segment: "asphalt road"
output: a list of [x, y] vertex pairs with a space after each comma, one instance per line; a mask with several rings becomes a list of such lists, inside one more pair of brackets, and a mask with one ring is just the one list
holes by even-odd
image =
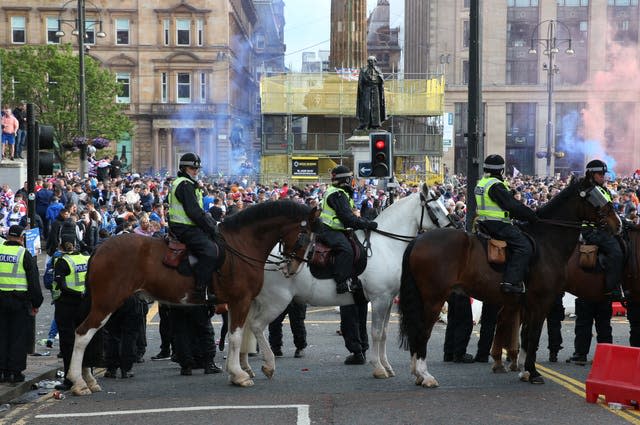
[[[410, 375], [408, 353], [397, 348], [397, 315], [392, 318], [388, 356], [398, 376], [385, 380], [375, 380], [370, 366], [349, 366], [342, 364], [346, 354], [342, 339], [337, 333], [339, 315], [331, 308], [310, 307], [307, 316], [308, 346], [305, 359], [293, 358], [294, 349], [290, 332], [285, 324], [284, 357], [278, 358], [275, 377], [270, 381], [260, 373], [260, 358], [251, 357], [251, 364], [257, 375], [254, 388], [240, 388], [230, 385], [225, 374], [205, 375], [198, 371], [191, 377], [179, 376], [179, 366], [168, 361], [152, 362], [148, 358], [158, 352], [157, 316], [152, 317], [148, 327], [149, 346], [145, 363], [134, 366], [135, 378], [126, 380], [99, 379], [104, 391], [88, 397], [67, 396], [65, 400], [55, 400], [49, 394], [12, 409], [0, 418], [4, 423], [49, 425], [70, 424], [196, 424], [461, 424], [568, 424], [575, 425], [640, 423], [640, 416], [636, 412], [611, 410], [604, 404], [586, 404], [584, 397], [584, 384], [589, 368], [565, 363], [573, 349], [573, 320], [567, 318], [563, 324], [564, 347], [558, 363], [547, 363], [546, 334], [540, 344], [539, 363], [547, 383], [540, 386], [520, 382], [515, 373], [493, 375], [488, 364], [455, 364], [441, 362], [445, 324], [437, 324], [428, 350], [430, 371], [440, 382], [440, 388], [430, 389], [415, 386]], [[628, 326], [624, 318], [614, 318], [614, 343], [627, 345]], [[476, 325], [468, 351], [474, 353], [478, 337]], [[215, 358], [219, 363], [224, 362], [221, 353]], [[220, 323], [214, 321], [214, 327], [219, 331]]]

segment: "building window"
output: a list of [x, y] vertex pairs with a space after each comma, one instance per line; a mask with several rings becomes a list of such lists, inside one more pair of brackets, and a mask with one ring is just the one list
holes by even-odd
[[463, 28], [462, 43], [462, 47], [465, 48], [469, 48], [470, 32], [470, 24], [468, 20], [464, 20], [466, 21], [463, 21]]
[[163, 43], [166, 47], [170, 44], [170, 20], [168, 19], [164, 19], [163, 22]]
[[129, 45], [129, 19], [115, 19], [116, 35], [116, 45]]
[[60, 42], [59, 37], [55, 35], [58, 30], [58, 22], [57, 18], [53, 17], [46, 17], [46, 30], [47, 44], [59, 44]]
[[207, 102], [207, 98], [206, 85], [207, 87], [206, 80], [206, 73], [202, 72], [200, 74], [200, 103], [205, 103]]
[[85, 21], [85, 39], [84, 44], [88, 44], [92, 45], [95, 44], [95, 29], [96, 21], [90, 19], [90, 20]]
[[563, 176], [569, 175], [570, 173], [582, 170], [583, 166], [587, 161], [585, 158], [584, 129], [583, 111], [586, 107], [586, 103], [564, 103], [560, 102], [555, 104], [555, 151], [564, 153], [564, 156], [556, 156], [554, 163], [555, 169], [554, 173], [559, 173]]
[[537, 7], [538, 5], [538, 0], [508, 0], [508, 7]]
[[131, 103], [130, 86], [131, 81], [130, 73], [126, 73], [118, 72], [116, 75], [116, 80], [120, 87], [120, 93], [117, 97], [117, 103], [127, 103], [125, 104]]
[[17, 44], [24, 44], [26, 41], [26, 18], [23, 16], [12, 16], [11, 19], [12, 43]]
[[588, 0], [557, 0], [557, 5], [563, 7], [561, 6], [572, 7], [582, 7], [590, 5]]
[[186, 46], [190, 45], [190, 20], [186, 19], [176, 19], [176, 29], [177, 45], [182, 46]]
[[638, 4], [638, 0], [608, 0], [608, 5], [613, 6], [637, 6]]
[[464, 8], [469, 8], [470, 6], [470, 0], [464, 0], [463, 5]]
[[255, 43], [256, 41], [256, 49], [259, 50], [263, 50], [265, 47], [265, 38], [264, 34], [256, 34]]
[[167, 103], [168, 101], [168, 76], [166, 72], [162, 72], [161, 75], [161, 103]]
[[462, 63], [462, 84], [464, 85], [468, 85], [469, 81], [469, 61], [465, 59]]
[[533, 175], [535, 172], [534, 164], [536, 140], [535, 126], [536, 122], [536, 103], [506, 103], [506, 155], [505, 159], [507, 172], [513, 172], [513, 166], [520, 172], [526, 175]]
[[203, 46], [204, 44], [204, 20], [199, 18], [196, 22], [197, 30], [197, 45], [199, 46]]
[[177, 73], [177, 103], [191, 103], [191, 79], [189, 73]]

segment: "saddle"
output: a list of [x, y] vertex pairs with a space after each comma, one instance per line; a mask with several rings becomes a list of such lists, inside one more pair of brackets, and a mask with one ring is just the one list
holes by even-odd
[[[507, 251], [508, 243], [503, 240], [496, 239], [489, 235], [482, 226], [482, 222], [477, 222], [476, 226], [475, 234], [482, 243], [486, 250], [487, 254], [487, 260], [489, 264], [497, 266], [502, 266], [506, 264], [507, 258]], [[536, 255], [536, 245], [535, 241], [531, 235], [523, 231], [523, 233], [532, 245], [534, 254], [532, 257]]]
[[[327, 279], [333, 277], [335, 252], [330, 247], [317, 238], [307, 254], [307, 260], [312, 275], [319, 279]], [[367, 260], [364, 247], [360, 241], [354, 235], [352, 231], [346, 234], [354, 254], [354, 258], [351, 271], [351, 276], [358, 276], [366, 269]]]
[[[162, 260], [163, 265], [169, 268], [175, 269], [181, 274], [187, 276], [193, 275], [192, 267], [197, 263], [198, 259], [194, 256], [190, 255], [187, 245], [179, 241], [176, 237], [171, 234], [167, 234], [164, 239], [167, 247]], [[217, 246], [219, 254], [218, 261], [216, 265], [216, 269], [220, 268], [224, 261], [225, 251], [220, 244], [215, 241], [214, 242]]]

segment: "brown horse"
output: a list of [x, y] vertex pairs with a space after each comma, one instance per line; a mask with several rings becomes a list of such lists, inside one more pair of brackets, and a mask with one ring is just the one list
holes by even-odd
[[[226, 366], [231, 382], [244, 387], [253, 385], [253, 381], [240, 367], [239, 354], [245, 320], [252, 300], [259, 294], [263, 283], [264, 267], [272, 248], [280, 241], [284, 259], [278, 262], [281, 266], [287, 263], [301, 245], [306, 245], [311, 231], [310, 224], [316, 223], [317, 211], [299, 203], [284, 200], [256, 205], [228, 218], [219, 226], [225, 252], [224, 262], [214, 275], [213, 286], [218, 299], [229, 304], [230, 329], [228, 358]], [[143, 291], [158, 300], [176, 304], [191, 304], [198, 302], [191, 297], [194, 285], [194, 279], [164, 266], [162, 260], [167, 247], [162, 239], [126, 234], [109, 239], [102, 244], [91, 257], [87, 274], [87, 286], [91, 302], [91, 309], [87, 317], [76, 330], [74, 349], [68, 376], [73, 383], [72, 392], [77, 395], [87, 395], [101, 390], [89, 368], [81, 368], [85, 348], [97, 330], [105, 324], [113, 312], [133, 293]]]
[[[623, 276], [623, 286], [629, 293], [627, 300], [627, 311], [630, 327], [630, 346], [640, 346], [640, 243], [640, 231], [636, 228], [628, 229], [628, 245], [630, 253]], [[586, 270], [579, 266], [579, 255], [577, 247], [566, 264], [566, 279], [558, 290], [558, 294], [563, 291], [569, 292], [576, 296], [589, 301], [605, 301], [605, 273], [599, 268], [592, 270]], [[518, 340], [517, 336], [519, 325], [519, 312], [517, 307], [509, 306], [505, 305], [499, 314], [496, 324], [496, 331], [491, 353], [495, 362], [493, 367], [494, 371], [503, 370], [501, 363], [502, 349], [506, 348], [510, 358], [515, 360], [514, 352], [517, 353]], [[511, 370], [517, 370], [518, 366], [512, 365]]]
[[536, 383], [544, 383], [543, 379], [535, 367], [535, 358], [543, 322], [557, 292], [563, 287], [566, 276], [566, 265], [574, 250], [582, 222], [606, 226], [612, 231], [620, 232], [621, 222], [610, 203], [598, 209], [590, 204], [587, 195], [591, 187], [582, 179], [572, 183], [537, 212], [541, 222], [529, 226], [527, 230], [536, 242], [537, 253], [530, 266], [527, 282], [527, 293], [523, 297], [501, 294], [499, 287], [502, 275], [488, 264], [485, 249], [477, 237], [458, 230], [436, 229], [426, 232], [410, 244], [404, 252], [400, 294], [401, 323], [400, 328], [402, 345], [410, 350], [412, 357], [412, 372], [416, 377], [416, 384], [426, 387], [438, 387], [438, 381], [427, 371], [426, 346], [442, 306], [451, 291], [462, 291], [475, 298], [494, 304], [516, 306], [522, 301], [524, 308], [524, 329], [520, 355], [527, 355], [521, 379]]

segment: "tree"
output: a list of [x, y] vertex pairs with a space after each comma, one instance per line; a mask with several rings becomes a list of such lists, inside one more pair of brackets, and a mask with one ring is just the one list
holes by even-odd
[[[71, 45], [22, 46], [18, 48], [0, 50], [3, 84], [2, 99], [5, 104], [15, 105], [22, 101], [33, 103], [40, 123], [52, 125], [55, 129], [56, 144], [55, 153], [63, 168], [71, 155], [70, 149], [73, 145], [73, 139], [82, 135], [79, 128], [79, 60]], [[123, 105], [116, 103], [116, 97], [121, 89], [114, 74], [110, 70], [100, 67], [99, 63], [89, 56], [85, 56], [85, 78], [87, 115], [88, 119], [87, 136], [89, 140], [98, 137], [115, 140], [132, 131], [133, 125], [123, 111]]]

